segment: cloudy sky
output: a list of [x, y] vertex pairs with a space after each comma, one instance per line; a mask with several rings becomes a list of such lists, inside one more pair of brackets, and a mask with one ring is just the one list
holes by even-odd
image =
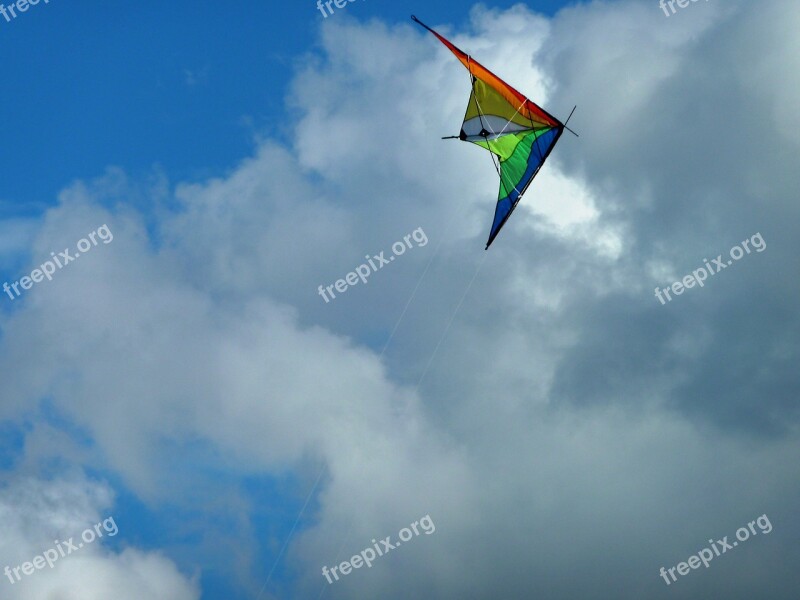
[[[226, 4], [180, 0], [150, 6], [52, 0], [0, 21], [4, 115], [0, 120], [0, 281], [19, 288], [0, 295], [0, 565], [0, 596], [12, 600], [494, 599], [797, 598], [800, 528], [800, 324], [797, 317], [800, 162], [800, 5], [789, 0], [710, 0], [662, 10], [657, 0], [464, 4], [443, 0], [421, 3], [356, 0], [324, 17], [312, 1]], [[578, 107], [550, 159], [489, 251], [483, 251], [496, 200], [497, 174], [484, 150], [443, 136], [457, 134], [471, 89], [467, 72], [442, 45], [408, 18], [414, 13], [561, 120]], [[425, 518], [433, 527], [330, 584], [322, 573]], [[327, 302], [318, 293], [414, 231], [406, 253]], [[746, 242], [750, 251], [718, 273], [662, 303], [654, 294]], [[683, 576], [675, 567], [724, 538], [731, 544], [744, 526], [747, 539]], [[72, 538], [88, 542], [28, 575], [22, 566]], [[81, 255], [39, 282], [18, 283], [46, 262], [78, 249]]]

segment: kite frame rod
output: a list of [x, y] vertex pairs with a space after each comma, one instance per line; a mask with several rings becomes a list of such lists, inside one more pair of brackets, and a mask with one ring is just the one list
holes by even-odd
[[565, 129], [577, 137], [579, 137], [579, 135], [569, 128], [567, 125], [569, 121], [573, 115], [577, 107], [577, 105], [576, 104], [573, 108], [564, 124], [563, 124]]
[[[443, 39], [437, 32], [417, 18], [415, 15], [411, 15], [412, 20], [414, 21], [431, 33], [441, 40]], [[464, 54], [469, 57], [470, 55], [459, 48], [452, 43], [448, 42], [455, 48]]]
[[435, 33], [433, 30], [417, 18], [415, 15], [411, 15], [412, 20], [413, 20], [426, 29], [431, 33]]

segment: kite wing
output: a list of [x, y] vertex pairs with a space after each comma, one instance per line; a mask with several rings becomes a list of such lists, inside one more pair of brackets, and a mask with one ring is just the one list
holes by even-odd
[[500, 186], [494, 219], [486, 246], [490, 246], [545, 161], [566, 127], [562, 123], [473, 59], [439, 34], [413, 16], [413, 20], [435, 35], [461, 62], [471, 73], [472, 91], [459, 138], [476, 144], [491, 152], [500, 178]]

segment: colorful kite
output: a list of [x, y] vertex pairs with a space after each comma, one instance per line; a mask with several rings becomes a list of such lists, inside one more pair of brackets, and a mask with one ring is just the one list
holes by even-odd
[[509, 217], [552, 150], [566, 126], [470, 57], [439, 34], [412, 15], [412, 19], [437, 37], [458, 58], [471, 74], [472, 90], [460, 135], [444, 139], [456, 138], [476, 144], [491, 152], [500, 180], [499, 194], [494, 219], [486, 246], [489, 247]]

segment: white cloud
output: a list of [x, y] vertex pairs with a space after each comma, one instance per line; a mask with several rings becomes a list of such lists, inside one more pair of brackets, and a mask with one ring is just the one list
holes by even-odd
[[[127, 548], [118, 553], [105, 549], [104, 544], [109, 537], [125, 536], [126, 523], [118, 523], [110, 512], [112, 504], [111, 492], [107, 487], [85, 480], [58, 480], [49, 482], [27, 478], [20, 478], [7, 483], [0, 493], [0, 514], [4, 523], [3, 534], [0, 544], [0, 564], [9, 568], [2, 580], [3, 597], [13, 600], [38, 600], [57, 597], [66, 600], [98, 600], [113, 597], [121, 600], [146, 598], [154, 600], [196, 600], [201, 597], [196, 583], [182, 575], [170, 560], [156, 553]], [[50, 554], [53, 568], [44, 563], [44, 568], [26, 576], [20, 566], [44, 555], [48, 550], [56, 550]], [[93, 530], [97, 522], [104, 525], [98, 530], [105, 536], [90, 543], [80, 542], [86, 529]], [[70, 550], [64, 541], [69, 541], [78, 549]], [[63, 550], [65, 556], [60, 556], [59, 548]]]

